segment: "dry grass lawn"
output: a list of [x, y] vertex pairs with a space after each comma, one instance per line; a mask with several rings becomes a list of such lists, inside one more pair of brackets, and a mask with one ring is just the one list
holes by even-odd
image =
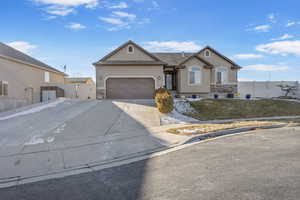
[[191, 106], [197, 111], [194, 113], [185, 113], [185, 114], [197, 119], [203, 120], [226, 119], [248, 118], [261, 117], [284, 116], [291, 116], [300, 115], [300, 103], [296, 102], [281, 100], [275, 100], [269, 99], [265, 100], [250, 100], [228, 99], [205, 99], [200, 101], [190, 102]]
[[[291, 121], [237, 121], [233, 122], [227, 123], [205, 124], [200, 124], [189, 126], [178, 128], [173, 128], [168, 130], [167, 132], [180, 135], [195, 135], [224, 130], [240, 128], [253, 127], [261, 127], [275, 125], [286, 125]], [[299, 120], [298, 118], [299, 122], [300, 124], [300, 118]]]

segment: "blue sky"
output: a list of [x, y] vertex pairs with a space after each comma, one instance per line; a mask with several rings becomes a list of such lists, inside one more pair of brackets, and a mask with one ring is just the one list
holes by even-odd
[[67, 65], [67, 73], [72, 76], [94, 76], [94, 70], [92, 63], [96, 61], [115, 48], [128, 40], [133, 40], [150, 51], [191, 52], [197, 51], [206, 45], [209, 45], [233, 60], [243, 67], [239, 74], [239, 80], [300, 80], [300, 0], [287, 0], [283, 1], [273, 0], [243, 0], [211, 0], [207, 1], [201, 0], [122, 0], [118, 1], [106, 0], [4, 0], [1, 4], [0, 20], [1, 30], [0, 34], [2, 42], [6, 43], [62, 71], [64, 65]]

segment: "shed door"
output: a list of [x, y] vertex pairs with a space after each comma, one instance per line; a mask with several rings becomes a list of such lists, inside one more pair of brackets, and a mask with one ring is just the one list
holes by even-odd
[[155, 90], [155, 81], [151, 78], [108, 78], [106, 82], [106, 98], [111, 99], [153, 99]]
[[42, 99], [43, 103], [45, 101], [51, 101], [56, 99], [57, 98], [56, 95], [56, 91], [54, 90], [43, 90], [42, 93]]

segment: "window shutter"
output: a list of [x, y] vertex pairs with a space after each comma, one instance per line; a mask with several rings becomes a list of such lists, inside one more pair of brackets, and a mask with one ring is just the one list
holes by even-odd
[[5, 83], [1, 85], [3, 85], [3, 94], [4, 96], [8, 96], [8, 85], [9, 84]]
[[222, 72], [217, 72], [217, 84], [221, 84], [222, 82]]
[[4, 95], [3, 94], [3, 90], [2, 81], [0, 81], [0, 96]]

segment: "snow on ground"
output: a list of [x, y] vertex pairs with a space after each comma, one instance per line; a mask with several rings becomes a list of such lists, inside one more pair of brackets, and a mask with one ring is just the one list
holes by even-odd
[[191, 102], [195, 101], [199, 101], [203, 99], [204, 98], [186, 98], [187, 101]]
[[195, 119], [184, 115], [180, 113], [175, 110], [174, 109], [171, 113], [167, 114], [162, 114], [161, 117], [161, 125], [174, 124], [178, 124], [191, 123], [199, 121]]
[[180, 133], [193, 134], [204, 132], [204, 129], [200, 128], [197, 128], [193, 129], [182, 129], [176, 130]]
[[191, 112], [195, 112], [195, 111], [191, 106], [189, 103], [189, 101], [198, 101], [202, 99], [196, 98], [188, 98], [188, 99], [181, 100], [183, 99], [174, 99], [174, 109], [171, 113], [167, 114], [162, 114], [161, 117], [161, 125], [174, 124], [175, 124], [194, 123], [199, 121], [199, 120], [192, 118], [182, 114], [182, 113]]
[[175, 99], [174, 102], [174, 106], [175, 110], [179, 112], [179, 113], [194, 112], [194, 110], [188, 102], [188, 100], [181, 100]]
[[59, 104], [65, 101], [65, 99], [61, 99], [57, 100], [53, 102], [40, 105], [41, 106], [34, 107], [30, 109], [26, 110], [10, 115], [2, 117], [0, 117], [0, 121], [9, 119], [21, 116], [30, 114], [42, 111], [43, 110], [48, 108], [55, 107]]

